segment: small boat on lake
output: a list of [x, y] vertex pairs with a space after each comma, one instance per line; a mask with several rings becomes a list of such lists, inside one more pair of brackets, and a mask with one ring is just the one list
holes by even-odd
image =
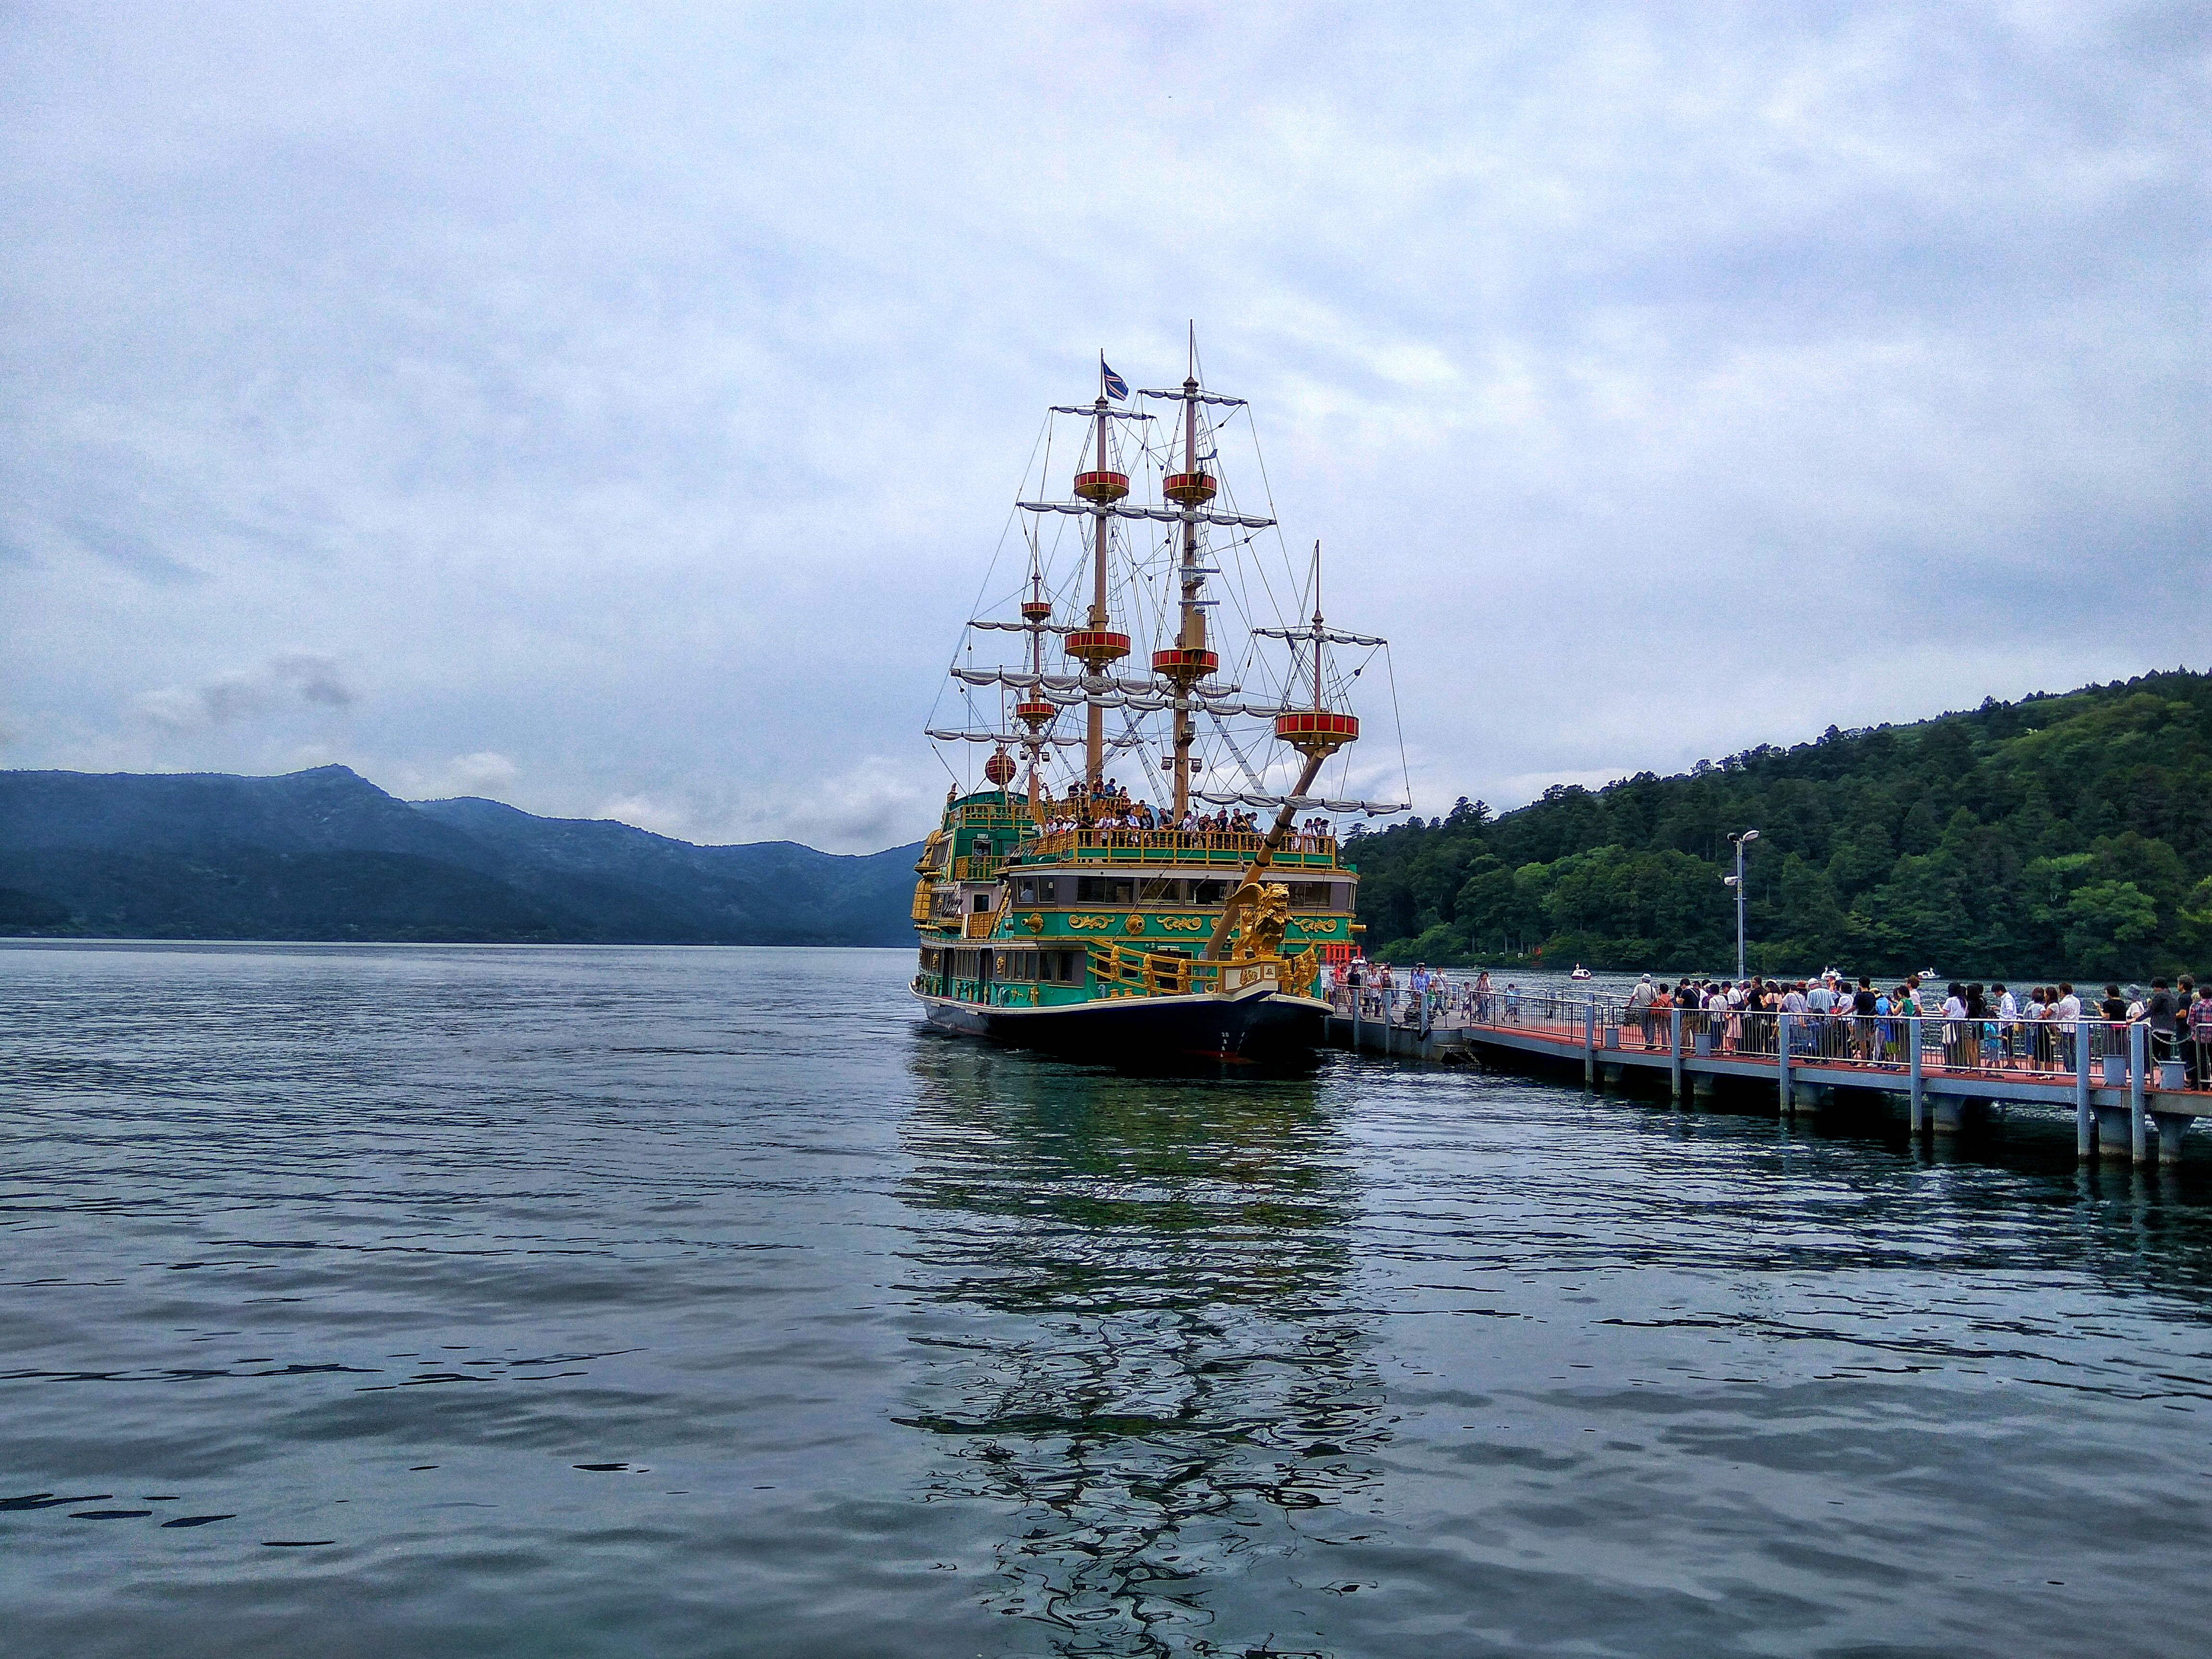
[[[912, 988], [931, 1024], [947, 1031], [1133, 1069], [1273, 1067], [1310, 1061], [1328, 1008], [1317, 993], [1324, 963], [1352, 955], [1358, 870], [1344, 860], [1338, 821], [1408, 810], [1352, 796], [1342, 780], [1361, 725], [1348, 706], [1352, 683], [1388, 647], [1382, 638], [1328, 627], [1321, 611], [1321, 552], [1292, 560], [1268, 510], [1243, 510], [1218, 461], [1229, 441], [1249, 437], [1249, 406], [1203, 386], [1194, 347], [1181, 386], [1132, 393], [1103, 361], [1094, 401], [1052, 410], [1041, 438], [1039, 486], [1018, 502], [1027, 573], [1002, 590], [1007, 614], [976, 616], [950, 671], [965, 719], [927, 731], [936, 744], [968, 746], [918, 866], [912, 913], [921, 954]], [[977, 637], [1011, 644], [1011, 661], [977, 663]], [[1054, 489], [1054, 455], [1073, 473], [1067, 497]], [[1340, 781], [1333, 793], [1321, 787], [1332, 759]], [[1142, 643], [1145, 672], [1122, 666]]]

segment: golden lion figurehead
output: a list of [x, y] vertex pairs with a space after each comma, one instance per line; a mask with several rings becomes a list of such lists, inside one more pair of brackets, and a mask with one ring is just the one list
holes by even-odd
[[1288, 888], [1281, 884], [1246, 882], [1235, 896], [1231, 907], [1243, 912], [1235, 951], [1236, 960], [1279, 957], [1291, 916]]

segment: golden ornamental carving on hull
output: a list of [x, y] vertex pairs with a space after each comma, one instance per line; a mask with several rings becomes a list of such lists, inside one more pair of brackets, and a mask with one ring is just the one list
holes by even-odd
[[1332, 934], [1337, 933], [1341, 926], [1341, 918], [1331, 918], [1324, 919], [1310, 919], [1303, 921], [1300, 925], [1304, 932], [1309, 935]]
[[1041, 915], [1033, 913], [1021, 919], [1023, 926], [1033, 935], [1042, 933], [1043, 920]]
[[1066, 919], [1070, 930], [1103, 930], [1112, 927], [1114, 921], [1113, 916], [1070, 915]]
[[1132, 914], [1127, 919], [1124, 925], [1125, 931], [1132, 936], [1142, 934], [1145, 930], [1145, 919], [1141, 915]]
[[1205, 918], [1195, 916], [1169, 916], [1158, 918], [1162, 930], [1174, 932], [1195, 932], [1203, 930], [1206, 925]]

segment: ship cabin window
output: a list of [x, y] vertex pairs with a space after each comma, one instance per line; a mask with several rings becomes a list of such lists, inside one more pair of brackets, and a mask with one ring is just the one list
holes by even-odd
[[1067, 984], [1082, 983], [1085, 951], [1069, 950], [1013, 950], [996, 952], [994, 964], [996, 976], [1000, 981]]
[[969, 948], [943, 952], [949, 975], [955, 980], [987, 981], [993, 977], [994, 952]]
[[1190, 902], [1200, 905], [1217, 905], [1225, 902], [1230, 884], [1224, 880], [1196, 880], [1190, 883], [1191, 893]]
[[934, 975], [941, 970], [943, 951], [933, 948], [922, 948], [920, 953], [921, 970], [925, 973]]
[[1038, 904], [1051, 905], [1058, 902], [1059, 883], [1054, 878], [1028, 877], [1020, 880], [1018, 888], [1018, 902], [1024, 904]]
[[1290, 903], [1295, 908], [1347, 908], [1340, 898], [1340, 890], [1346, 884], [1324, 882], [1291, 882], [1288, 885]]
[[1080, 877], [1076, 878], [1076, 903], [1131, 906], [1134, 901], [1134, 882], [1131, 878], [1101, 877]]
[[977, 913], [987, 912], [992, 908], [991, 896], [987, 892], [977, 892], [973, 896], [973, 910]]
[[979, 836], [975, 838], [972, 848], [973, 855], [978, 858], [988, 859], [993, 854], [993, 843], [989, 836]]

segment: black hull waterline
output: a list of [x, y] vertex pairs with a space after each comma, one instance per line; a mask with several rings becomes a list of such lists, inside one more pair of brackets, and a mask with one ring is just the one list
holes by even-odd
[[1103, 1000], [1068, 1006], [1021, 1009], [987, 1006], [926, 995], [920, 997], [931, 1024], [945, 1030], [1073, 1060], [1107, 1064], [1130, 1070], [1233, 1069], [1275, 1070], [1311, 1066], [1318, 1058], [1328, 1006], [1316, 1000], [1256, 988], [1236, 995], [1192, 995]]

